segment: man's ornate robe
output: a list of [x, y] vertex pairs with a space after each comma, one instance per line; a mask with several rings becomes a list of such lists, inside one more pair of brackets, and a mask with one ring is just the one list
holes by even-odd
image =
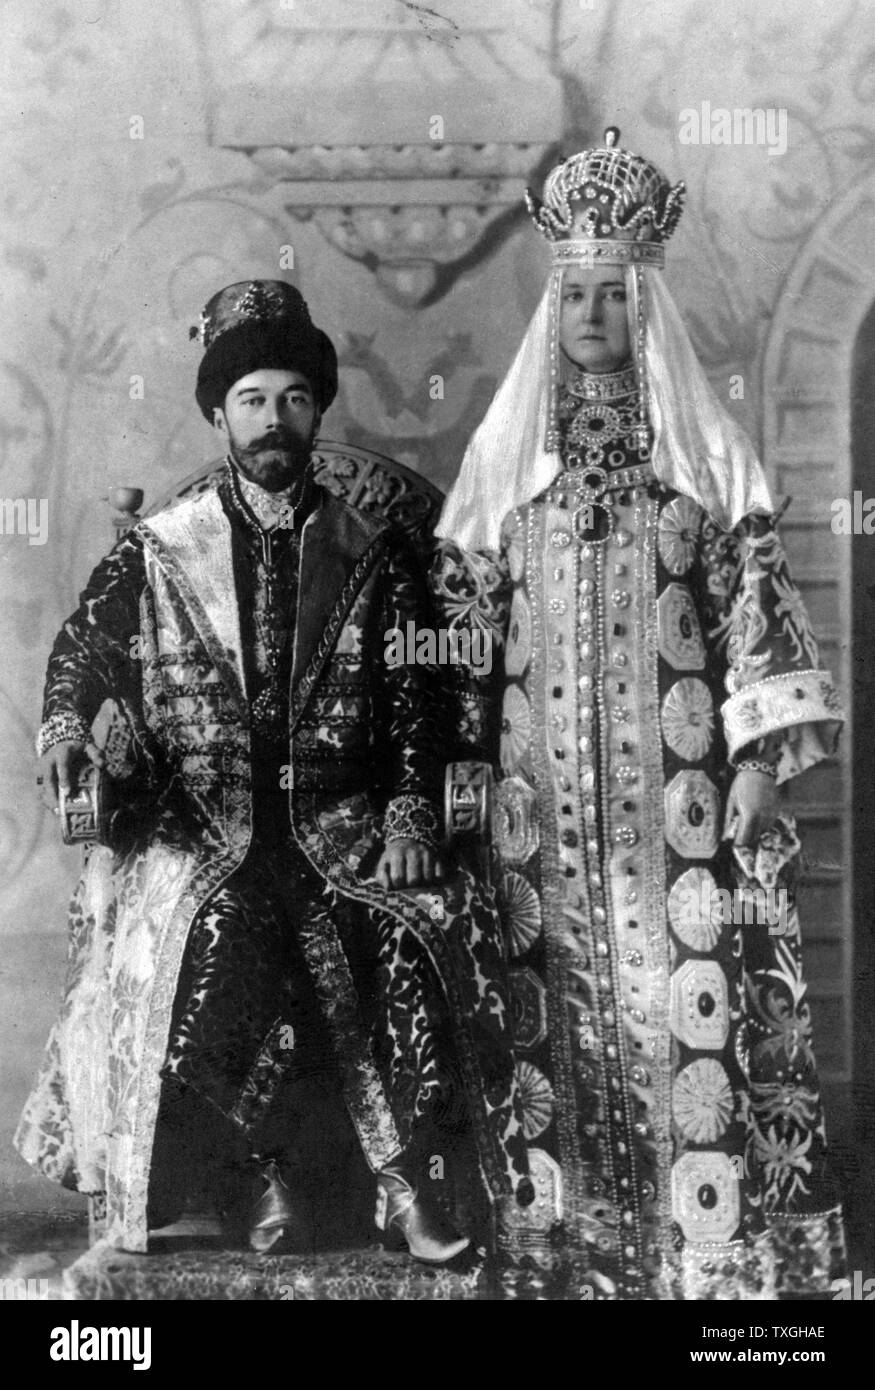
[[[726, 797], [740, 750], [767, 734], [780, 738], [779, 781], [792, 777], [832, 752], [841, 711], [773, 525], [767, 517], [748, 517], [732, 534], [721, 531], [696, 503], [657, 484], [645, 461], [618, 439], [600, 506], [609, 513], [610, 533], [596, 536], [578, 487], [587, 468], [567, 469], [548, 490], [506, 518], [501, 552], [465, 553], [447, 542], [434, 569], [434, 589], [448, 624], [489, 628], [501, 653], [495, 689], [470, 671], [460, 685], [462, 735], [469, 752], [501, 762], [493, 831], [511, 968], [518, 1067], [535, 1205], [512, 1211], [504, 1241], [520, 1269], [519, 1288], [540, 1287], [547, 1298], [759, 1299], [828, 1288], [842, 1254], [841, 1215], [826, 1164], [825, 1133], [801, 963], [800, 931], [788, 861], [798, 846], [789, 816], [747, 877], [724, 837]], [[757, 899], [750, 890], [770, 884], [776, 896]]]
[[[107, 1192], [108, 1239], [131, 1250], [147, 1249], [147, 1202], [165, 1060], [187, 945], [210, 904], [245, 862], [253, 834], [253, 743], [245, 650], [251, 634], [241, 630], [229, 516], [220, 488], [138, 524], [99, 567], [56, 645], [47, 683], [45, 718], [69, 712], [90, 723], [105, 699], [114, 701], [127, 727], [131, 750], [129, 815], [119, 843], [91, 851], [72, 904], [68, 979], [63, 1008], [49, 1040], [44, 1067], [18, 1128], [17, 1145], [47, 1176], [86, 1193]], [[387, 892], [367, 877], [377, 857], [385, 804], [434, 796], [443, 748], [427, 670], [410, 666], [388, 669], [383, 658], [387, 627], [429, 623], [422, 590], [404, 544], [390, 527], [323, 494], [301, 530], [297, 612], [293, 629], [286, 778], [290, 841], [322, 888], [321, 910], [300, 933], [299, 944], [331, 1039], [346, 1104], [369, 1165], [375, 1172], [399, 1152], [398, 1131], [374, 1055], [338, 922], [362, 926], [374, 915], [393, 925], [400, 948], [424, 961], [437, 982], [447, 1016], [482, 1189], [492, 1196], [511, 1191], [524, 1171], [525, 1158], [508, 1041], [503, 955], [490, 898], [462, 871], [428, 892]], [[244, 1108], [266, 1090], [278, 1065], [275, 1036], [252, 1061]]]

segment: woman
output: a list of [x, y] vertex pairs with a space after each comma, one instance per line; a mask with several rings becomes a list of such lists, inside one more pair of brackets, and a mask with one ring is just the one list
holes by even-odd
[[661, 276], [665, 246], [681, 214], [684, 194], [647, 161], [618, 147], [618, 131], [608, 130], [604, 147], [576, 154], [551, 171], [542, 202], [529, 195], [529, 211], [553, 249], [552, 275], [522, 345], [470, 447], [437, 529], [443, 542], [433, 578], [448, 623], [489, 628], [503, 653], [494, 688], [471, 673], [460, 684], [461, 726], [469, 755], [500, 758], [493, 833], [515, 993], [517, 1055], [536, 1201], [508, 1212], [502, 1234], [513, 1288], [529, 1268], [548, 1297], [652, 1299], [762, 1298], [828, 1289], [844, 1252], [841, 1213], [826, 1169], [825, 1135], [804, 990], [791, 870], [798, 843], [791, 817], [778, 813], [777, 788], [833, 751], [842, 713], [785, 562], [765, 477], [749, 441], [715, 399]]

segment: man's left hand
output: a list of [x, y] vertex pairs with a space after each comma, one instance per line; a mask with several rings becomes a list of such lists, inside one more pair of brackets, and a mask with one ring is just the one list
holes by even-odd
[[429, 885], [444, 878], [444, 869], [440, 857], [426, 845], [412, 838], [402, 838], [389, 841], [386, 845], [374, 872], [374, 878], [386, 889], [399, 889]]
[[724, 837], [732, 839], [737, 847], [756, 848], [761, 835], [773, 825], [778, 810], [778, 795], [775, 779], [764, 773], [750, 769], [737, 772], [730, 789], [727, 804]]

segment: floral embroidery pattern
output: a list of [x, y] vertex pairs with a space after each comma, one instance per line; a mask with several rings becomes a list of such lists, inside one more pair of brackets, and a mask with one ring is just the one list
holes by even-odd
[[786, 1201], [798, 1195], [806, 1195], [810, 1189], [806, 1180], [812, 1170], [812, 1165], [807, 1155], [812, 1143], [813, 1136], [811, 1132], [795, 1137], [782, 1136], [774, 1125], [764, 1132], [756, 1130], [755, 1143], [756, 1156], [764, 1171], [765, 1182], [773, 1189], [775, 1196]]
[[497, 554], [490, 552], [464, 552], [450, 542], [440, 546], [430, 574], [432, 590], [444, 621], [450, 629], [481, 628], [491, 633], [493, 642], [500, 648], [503, 644], [507, 626], [509, 597], [506, 584], [506, 573]]

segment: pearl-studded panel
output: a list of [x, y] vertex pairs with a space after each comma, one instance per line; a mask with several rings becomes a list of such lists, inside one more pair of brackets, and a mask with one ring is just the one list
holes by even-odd
[[[513, 603], [517, 613], [532, 611], [533, 662], [543, 664], [543, 679], [526, 678], [515, 655], [510, 664], [518, 679], [507, 686], [505, 739], [519, 723], [520, 696], [531, 692], [532, 769], [539, 795], [542, 837], [549, 827], [556, 871], [545, 858], [542, 888], [549, 999], [565, 999], [564, 1017], [550, 1021], [551, 1056], [558, 1114], [559, 1153], [565, 1184], [565, 1218], [598, 1253], [599, 1267], [627, 1291], [642, 1287], [659, 1262], [657, 1190], [670, 1191], [670, 1040], [664, 1010], [669, 991], [666, 931], [648, 930], [647, 922], [664, 922], [663, 789], [656, 652], [657, 632], [655, 543], [658, 502], [639, 484], [612, 495], [607, 540], [587, 542], [578, 491], [556, 485], [526, 517], [526, 573], [532, 586], [528, 604]], [[537, 992], [530, 977], [524, 987], [528, 1036], [539, 1014]], [[654, 646], [649, 661], [640, 660], [640, 644], [648, 632]]]

